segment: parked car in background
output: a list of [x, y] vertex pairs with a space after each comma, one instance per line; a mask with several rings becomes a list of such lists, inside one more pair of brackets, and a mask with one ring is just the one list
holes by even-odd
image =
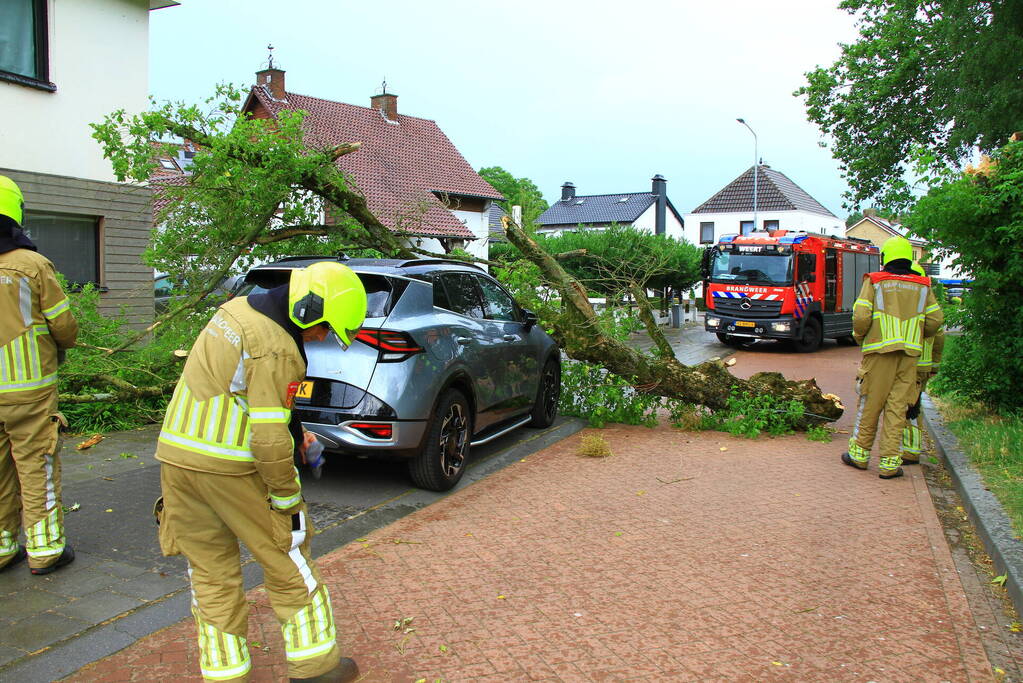
[[[167, 311], [173, 301], [185, 298], [184, 288], [177, 285], [173, 276], [165, 273], [157, 273], [154, 277], [154, 301], [155, 311], [158, 315]], [[234, 295], [234, 291], [241, 283], [243, 276], [230, 276], [222, 280], [210, 293], [204, 302], [204, 308], [214, 308], [222, 304]]]
[[[420, 487], [443, 492], [455, 486], [464, 473], [471, 446], [484, 443], [521, 426], [548, 427], [556, 418], [561, 384], [560, 353], [554, 340], [538, 325], [536, 315], [520, 307], [500, 283], [478, 267], [455, 261], [427, 260], [342, 259], [360, 276], [368, 295], [368, 316], [352, 347], [343, 352], [335, 339], [305, 344], [309, 374], [297, 392], [295, 410], [307, 429], [317, 435], [327, 452], [407, 459], [411, 478]], [[321, 257], [294, 257], [251, 269], [237, 292], [240, 297], [285, 283], [293, 270], [325, 259]]]

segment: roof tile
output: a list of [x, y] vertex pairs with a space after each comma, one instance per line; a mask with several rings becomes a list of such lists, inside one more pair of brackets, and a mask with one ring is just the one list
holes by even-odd
[[[769, 167], [760, 165], [757, 180], [757, 211], [778, 211], [801, 210], [837, 218], [831, 212], [782, 173]], [[691, 213], [729, 213], [753, 210], [753, 166], [695, 209]]]

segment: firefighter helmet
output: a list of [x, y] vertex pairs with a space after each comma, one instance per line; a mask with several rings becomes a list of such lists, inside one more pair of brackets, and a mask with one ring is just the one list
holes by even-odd
[[305, 268], [293, 270], [290, 277], [289, 300], [289, 318], [301, 328], [306, 329], [320, 323], [327, 323], [345, 348], [352, 343], [365, 318], [367, 309], [367, 298], [364, 286], [358, 276], [348, 267], [336, 262], [325, 261], [315, 263]]
[[21, 190], [15, 182], [6, 176], [0, 174], [0, 215], [5, 215], [11, 218], [20, 225], [22, 224], [24, 199]]
[[926, 273], [921, 265], [917, 261], [913, 261], [911, 265], [911, 270], [915, 273], [920, 276], [926, 276]]
[[912, 246], [908, 240], [902, 237], [892, 237], [885, 241], [881, 249], [881, 257], [882, 265], [886, 265], [894, 260], [902, 259], [913, 260]]

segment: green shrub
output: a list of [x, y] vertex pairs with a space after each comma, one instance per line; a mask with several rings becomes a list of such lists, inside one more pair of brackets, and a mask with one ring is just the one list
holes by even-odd
[[794, 431], [794, 425], [804, 416], [805, 406], [797, 400], [786, 401], [767, 394], [753, 395], [746, 393], [740, 395], [734, 392], [728, 400], [726, 410], [705, 414], [701, 428], [724, 431], [736, 436], [755, 438], [765, 432], [773, 436], [787, 434]]

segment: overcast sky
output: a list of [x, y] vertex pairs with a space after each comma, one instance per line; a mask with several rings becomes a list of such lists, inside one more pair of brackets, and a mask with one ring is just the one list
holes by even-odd
[[494, 164], [534, 180], [549, 201], [559, 198], [563, 181], [574, 181], [579, 195], [648, 190], [655, 172], [667, 177], [669, 196], [680, 213], [689, 212], [753, 164], [754, 137], [734, 119], [743, 116], [759, 136], [759, 152], [765, 163], [784, 173], [842, 219], [841, 195], [846, 187], [816, 128], [806, 121], [802, 99], [791, 96], [810, 69], [836, 60], [840, 43], [854, 39], [853, 18], [837, 9], [838, 0], [719, 0], [715, 2], [655, 0], [564, 2], [532, 0], [499, 3], [486, 0], [391, 0], [387, 3], [334, 0], [181, 0], [181, 6], [151, 12], [151, 93], [159, 99], [196, 101], [209, 95], [217, 82], [251, 85], [255, 71], [266, 66], [268, 43], [273, 43], [275, 63], [285, 70], [288, 91], [367, 106], [385, 77], [389, 91], [399, 96], [398, 112], [435, 120], [475, 169]]

